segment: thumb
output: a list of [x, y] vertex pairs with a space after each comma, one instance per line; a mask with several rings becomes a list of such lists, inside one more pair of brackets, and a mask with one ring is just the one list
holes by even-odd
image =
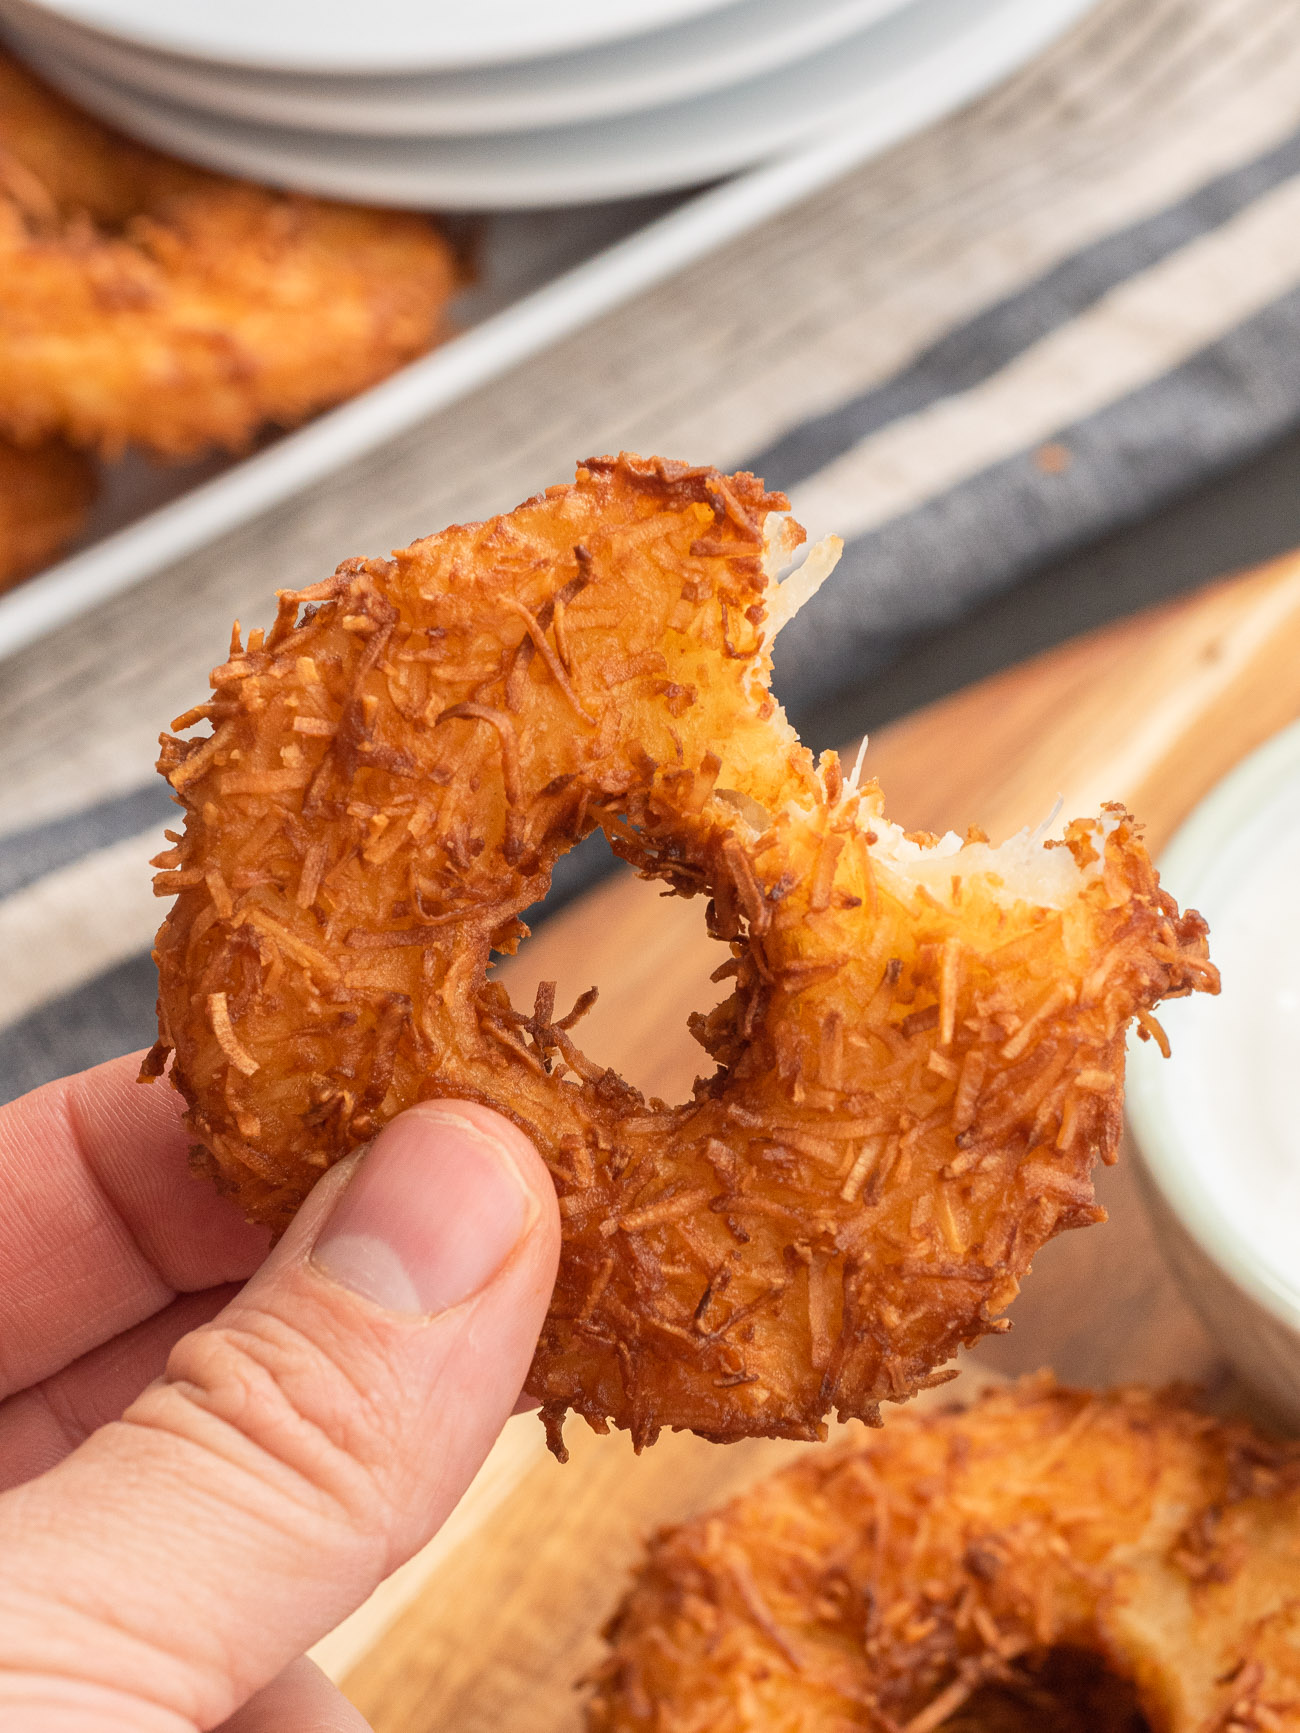
[[553, 1285], [560, 1236], [550, 1177], [528, 1140], [500, 1116], [475, 1104], [442, 1102], [422, 1104], [390, 1122], [368, 1151], [324, 1176], [263, 1268], [222, 1315], [177, 1343], [163, 1378], [51, 1472], [0, 1496], [0, 1724], [21, 1732], [187, 1733], [216, 1726], [336, 1623], [439, 1528], [485, 1456], [521, 1389]]

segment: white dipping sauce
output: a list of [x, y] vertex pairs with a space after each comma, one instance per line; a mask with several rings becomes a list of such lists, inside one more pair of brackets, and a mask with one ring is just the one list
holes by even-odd
[[1293, 770], [1246, 819], [1227, 834], [1194, 885], [1168, 884], [1176, 898], [1199, 909], [1210, 925], [1210, 955], [1222, 974], [1222, 994], [1217, 1000], [1199, 994], [1157, 1010], [1174, 1049], [1159, 1090], [1186, 1163], [1227, 1230], [1246, 1244], [1277, 1285], [1300, 1296], [1300, 778]]

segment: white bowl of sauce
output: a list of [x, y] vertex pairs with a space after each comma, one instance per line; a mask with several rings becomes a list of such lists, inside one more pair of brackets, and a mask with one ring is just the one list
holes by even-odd
[[1210, 925], [1210, 955], [1223, 975], [1220, 998], [1198, 995], [1166, 1005], [1159, 1014], [1173, 1050], [1167, 1061], [1150, 1042], [1134, 1042], [1129, 1057], [1127, 1107], [1162, 1245], [1192, 1303], [1239, 1374], [1285, 1418], [1300, 1426], [1300, 729], [1297, 722], [1247, 758], [1210, 793], [1181, 828], [1159, 863], [1162, 881], [1183, 906], [1199, 909]]

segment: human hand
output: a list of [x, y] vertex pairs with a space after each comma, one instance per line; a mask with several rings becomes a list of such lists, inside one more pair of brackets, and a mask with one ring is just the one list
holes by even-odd
[[477, 1104], [430, 1102], [393, 1120], [369, 1149], [325, 1174], [269, 1258], [266, 1236], [188, 1172], [180, 1100], [167, 1086], [140, 1087], [130, 1058], [51, 1085], [0, 1110], [0, 1614], [0, 1728], [21, 1733], [353, 1733], [365, 1723], [302, 1653], [435, 1533], [469, 1483], [518, 1397], [551, 1293], [560, 1242], [550, 1177], [529, 1141], [504, 1119]]

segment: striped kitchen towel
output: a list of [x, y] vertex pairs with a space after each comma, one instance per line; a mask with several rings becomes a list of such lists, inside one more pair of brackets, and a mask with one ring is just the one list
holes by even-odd
[[[1133, 518], [1300, 426], [1300, 4], [1295, 0], [1107, 0], [1044, 58], [989, 97], [724, 249], [442, 415], [34, 648], [0, 674], [0, 1090], [4, 1096], [151, 1039], [153, 983], [147, 948], [158, 914], [146, 865], [170, 810], [150, 767], [157, 728], [197, 699], [234, 616], [265, 620], [274, 587], [311, 582], [349, 553], [381, 551], [446, 522], [489, 515], [569, 472], [576, 456], [623, 447], [754, 469], [785, 490], [813, 534], [836, 528], [848, 542], [841, 571], [782, 637], [776, 679], [794, 719], [879, 670], [910, 635], [949, 619], [1053, 557]], [[570, 891], [599, 865], [576, 851], [565, 866]]]

